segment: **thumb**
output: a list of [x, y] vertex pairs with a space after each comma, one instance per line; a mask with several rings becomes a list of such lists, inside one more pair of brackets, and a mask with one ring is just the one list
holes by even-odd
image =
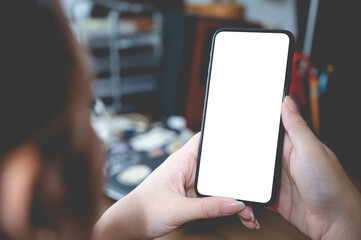
[[179, 206], [180, 214], [179, 216], [182, 222], [187, 222], [192, 221], [197, 219], [212, 218], [230, 215], [235, 214], [244, 209], [245, 209], [245, 205], [243, 202], [235, 200], [230, 198], [212, 197], [206, 197], [202, 198], [190, 198], [182, 199]]
[[282, 105], [282, 121], [285, 128], [288, 134], [293, 145], [297, 149], [303, 149], [313, 143], [317, 143], [319, 142], [317, 138], [310, 129], [307, 124], [299, 113], [297, 108], [293, 100], [287, 95]]

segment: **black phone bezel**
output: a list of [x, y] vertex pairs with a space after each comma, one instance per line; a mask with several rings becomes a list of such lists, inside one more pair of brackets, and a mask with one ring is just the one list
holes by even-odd
[[[200, 197], [212, 197], [209, 195], [204, 195], [199, 192], [197, 188], [201, 154], [205, 121], [207, 108], [210, 80], [214, 49], [215, 39], [218, 33], [226, 31], [239, 32], [250, 32], [273, 33], [282, 33], [287, 35], [289, 39], [289, 45], [285, 78], [283, 95], [282, 100], [289, 94], [291, 79], [293, 57], [295, 49], [295, 40], [294, 36], [290, 31], [278, 29], [254, 29], [232, 28], [220, 28], [213, 34], [212, 41], [208, 71], [206, 90], [202, 119], [200, 140], [198, 152], [196, 173], [194, 189], [196, 194]], [[274, 204], [277, 198], [278, 193], [279, 189], [280, 181], [282, 158], [284, 136], [285, 130], [283, 125], [281, 115], [280, 117], [280, 122], [276, 154], [274, 174], [272, 187], [272, 191], [270, 199], [265, 203], [249, 201], [238, 199], [237, 200], [241, 201], [248, 205], [266, 207]]]

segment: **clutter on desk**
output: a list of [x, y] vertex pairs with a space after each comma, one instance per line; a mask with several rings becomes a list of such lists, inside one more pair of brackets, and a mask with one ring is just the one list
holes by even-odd
[[117, 200], [131, 191], [138, 185], [170, 155], [182, 147], [195, 133], [186, 127], [186, 122], [183, 116], [170, 116], [162, 120], [153, 122], [144, 115], [137, 113], [115, 114], [106, 109], [105, 105], [98, 99], [94, 107], [94, 112], [92, 116], [92, 126], [104, 145], [107, 159], [104, 168], [105, 183], [104, 187], [104, 191], [108, 197]]
[[152, 170], [148, 165], [142, 164], [136, 164], [138, 165], [133, 165], [128, 167], [122, 171], [117, 175], [117, 181], [122, 184], [130, 186], [134, 186], [140, 184], [152, 171]]
[[177, 136], [176, 132], [165, 128], [163, 127], [154, 127], [145, 133], [141, 134], [135, 136], [129, 140], [129, 143], [132, 148], [133, 149], [137, 151], [151, 151], [157, 148], [164, 146], [165, 144], [170, 142], [174, 140]]
[[106, 147], [104, 148], [109, 148], [110, 145], [117, 142], [125, 137], [132, 136], [145, 131], [150, 125], [150, 121], [148, 117], [140, 113], [136, 113], [116, 114], [106, 107], [102, 101], [96, 98], [96, 102], [94, 106], [94, 110], [91, 116], [91, 123], [97, 135]]

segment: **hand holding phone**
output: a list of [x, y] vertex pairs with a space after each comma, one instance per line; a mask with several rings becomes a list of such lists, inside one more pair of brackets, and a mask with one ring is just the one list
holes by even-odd
[[283, 143], [284, 129], [281, 122], [281, 106], [283, 98], [289, 90], [294, 43], [294, 37], [290, 32], [281, 30], [220, 29], [214, 35], [210, 62], [199, 152], [195, 191], [201, 196], [214, 196], [231, 197], [251, 204], [268, 205], [272, 203], [277, 189]]

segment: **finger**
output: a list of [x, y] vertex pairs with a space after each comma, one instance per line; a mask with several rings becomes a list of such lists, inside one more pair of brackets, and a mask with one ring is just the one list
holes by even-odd
[[282, 105], [282, 118], [283, 124], [291, 141], [293, 145], [296, 149], [304, 149], [305, 145], [309, 145], [313, 143], [319, 142], [308, 126], [307, 124], [299, 113], [296, 106], [291, 97], [287, 96], [286, 97]]
[[237, 215], [242, 219], [240, 220], [251, 221], [255, 221], [254, 213], [252, 208], [250, 206], [246, 206], [245, 209], [237, 213]]
[[212, 218], [230, 215], [236, 214], [236, 213], [245, 209], [245, 205], [243, 202], [228, 198], [212, 197], [207, 197], [203, 198], [190, 198], [182, 199], [182, 202], [178, 206], [179, 218], [184, 222], [192, 221], [197, 219]]
[[260, 225], [257, 220], [253, 221], [249, 221], [241, 219], [242, 224], [248, 228], [251, 229], [260, 229]]

